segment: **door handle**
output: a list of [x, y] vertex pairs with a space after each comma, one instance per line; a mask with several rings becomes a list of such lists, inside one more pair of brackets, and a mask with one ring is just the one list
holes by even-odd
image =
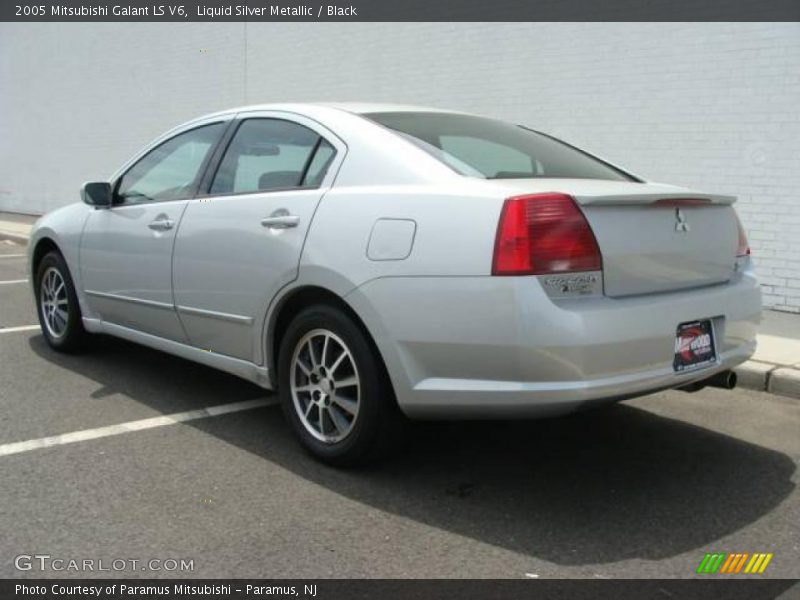
[[158, 219], [148, 224], [148, 226], [151, 230], [158, 231], [164, 231], [172, 229], [175, 225], [174, 221], [168, 218], [163, 219]]
[[284, 229], [297, 227], [300, 221], [300, 216], [292, 215], [284, 214], [286, 215], [272, 216], [261, 220], [261, 225], [271, 229]]

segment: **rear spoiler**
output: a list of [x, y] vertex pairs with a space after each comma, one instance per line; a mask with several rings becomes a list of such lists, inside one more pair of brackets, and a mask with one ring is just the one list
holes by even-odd
[[574, 199], [581, 205], [615, 205], [619, 206], [632, 205], [679, 206], [724, 205], [731, 205], [736, 202], [736, 197], [732, 196], [689, 192], [679, 193], [669, 193], [647, 192], [639, 194], [597, 195], [573, 195]]

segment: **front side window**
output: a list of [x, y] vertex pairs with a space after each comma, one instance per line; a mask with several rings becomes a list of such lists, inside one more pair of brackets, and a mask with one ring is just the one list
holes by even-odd
[[368, 113], [363, 116], [397, 132], [462, 175], [492, 179], [537, 178], [569, 178], [637, 181], [633, 177], [577, 149], [543, 134], [505, 122], [487, 118], [451, 113], [421, 112], [390, 112], [384, 113]]
[[201, 173], [201, 167], [223, 131], [225, 123], [217, 123], [197, 128], [178, 135], [163, 143], [148, 153], [127, 171], [120, 181], [117, 191], [117, 202], [127, 204], [156, 201], [185, 199], [192, 195]]
[[332, 146], [313, 131], [299, 124], [279, 119], [255, 118], [242, 121], [224, 156], [211, 185], [210, 194], [231, 194], [250, 193], [306, 187], [315, 187], [320, 184], [335, 153]]

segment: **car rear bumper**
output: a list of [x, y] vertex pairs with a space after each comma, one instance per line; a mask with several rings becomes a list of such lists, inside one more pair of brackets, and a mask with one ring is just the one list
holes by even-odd
[[[414, 418], [477, 418], [554, 415], [569, 412], [589, 403], [618, 400], [696, 382], [743, 362], [753, 354], [761, 307], [760, 290], [752, 272], [748, 271], [729, 284], [671, 293], [616, 299], [601, 296], [561, 300], [550, 299], [535, 277], [499, 277], [385, 278], [372, 280], [346, 297], [366, 322], [386, 363], [402, 411]], [[713, 319], [719, 361], [710, 367], [677, 375], [672, 366], [677, 324], [699, 319]]]

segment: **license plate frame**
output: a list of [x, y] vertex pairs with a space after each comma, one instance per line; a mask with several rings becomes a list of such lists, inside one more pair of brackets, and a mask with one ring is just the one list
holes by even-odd
[[678, 324], [676, 329], [673, 365], [674, 372], [681, 373], [703, 369], [717, 364], [718, 358], [713, 319], [699, 319]]

